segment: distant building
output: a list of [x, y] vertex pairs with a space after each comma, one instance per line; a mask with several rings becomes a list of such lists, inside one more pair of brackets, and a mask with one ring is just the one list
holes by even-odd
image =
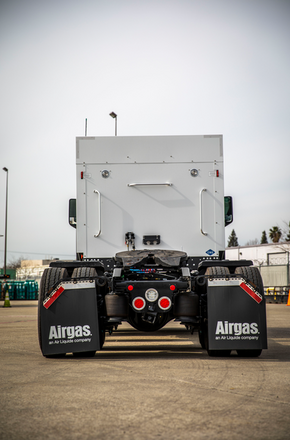
[[50, 262], [54, 260], [22, 260], [21, 263], [21, 267], [17, 269], [16, 274], [16, 279], [19, 280], [24, 280], [31, 279], [35, 280], [39, 282], [45, 269], [49, 267]]
[[240, 260], [244, 259], [253, 261], [253, 264], [259, 268], [262, 276], [265, 288], [270, 287], [278, 287], [286, 292], [289, 292], [290, 282], [290, 272], [289, 268], [290, 264], [290, 242], [282, 242], [280, 243], [275, 243], [256, 245], [231, 247], [226, 249], [226, 258], [230, 260]]

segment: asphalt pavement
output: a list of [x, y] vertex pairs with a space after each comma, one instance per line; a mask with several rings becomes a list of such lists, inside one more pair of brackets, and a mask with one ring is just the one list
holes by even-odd
[[192, 335], [177, 323], [170, 323], [157, 333], [141, 333], [123, 323], [114, 334], [107, 336], [103, 349], [92, 358], [77, 358], [70, 355], [60, 359], [46, 359], [40, 352], [37, 333], [37, 301], [10, 301], [12, 308], [4, 308], [0, 301], [0, 367], [1, 371], [0, 390], [1, 401], [0, 414], [0, 440], [38, 439], [81, 439], [141, 439], [260, 439], [290, 439], [290, 307], [283, 304], [267, 304], [268, 350], [264, 350], [259, 358], [240, 358], [233, 352], [229, 358], [210, 358], [200, 346], [197, 335]]

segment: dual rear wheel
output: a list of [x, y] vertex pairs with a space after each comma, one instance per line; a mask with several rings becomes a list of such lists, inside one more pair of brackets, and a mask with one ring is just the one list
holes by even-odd
[[[264, 295], [263, 282], [259, 270], [255, 267], [243, 266], [235, 268], [235, 274], [243, 277], [248, 280], [262, 296]], [[213, 357], [221, 356], [225, 357], [230, 356], [232, 350], [210, 350], [208, 347], [208, 322], [207, 318], [204, 318], [201, 324], [201, 327], [199, 331], [199, 338], [202, 348], [206, 348], [208, 355]], [[205, 275], [210, 276], [226, 277], [230, 275], [230, 271], [227, 267], [217, 266], [213, 266], [206, 269]], [[237, 350], [238, 356], [243, 357], [258, 357], [262, 353], [262, 349], [248, 349], [246, 350]]]
[[[54, 287], [56, 287], [60, 280], [67, 279], [69, 278], [66, 268], [46, 268], [43, 273], [41, 280], [39, 293], [38, 306], [38, 332], [39, 344], [42, 351], [42, 341], [41, 320], [41, 309], [43, 302], [50, 294]], [[59, 354], [57, 355], [47, 355], [44, 357], [51, 358], [55, 358], [64, 357], [66, 354]]]
[[[62, 280], [66, 280], [70, 279], [66, 268], [50, 267], [45, 270], [42, 277], [41, 282], [39, 294], [38, 309], [38, 334], [40, 347], [42, 350], [41, 316], [41, 312], [40, 311], [43, 301], [47, 298], [54, 287]], [[97, 275], [96, 269], [92, 267], [82, 267], [73, 269], [72, 278], [74, 279], [90, 277], [96, 277]], [[83, 352], [73, 353], [74, 356], [79, 357], [92, 357], [95, 355], [95, 351], [87, 351]], [[105, 329], [101, 326], [99, 321], [100, 348], [102, 348], [105, 340]], [[60, 354], [58, 355], [46, 355], [46, 357], [62, 357], [66, 354]]]

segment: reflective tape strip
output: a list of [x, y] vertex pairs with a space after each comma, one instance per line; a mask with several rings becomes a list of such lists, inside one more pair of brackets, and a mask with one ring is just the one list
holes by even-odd
[[262, 295], [247, 284], [246, 283], [242, 281], [240, 284], [240, 287], [247, 293], [258, 303], [260, 303], [263, 299]]
[[71, 282], [73, 281], [65, 282], [61, 283], [61, 284], [64, 288], [65, 289], [70, 289], [72, 290], [77, 289], [81, 289], [85, 288], [86, 289], [91, 288], [95, 288], [95, 281], [93, 280], [91, 281], [85, 281]]
[[57, 289], [52, 292], [43, 302], [43, 306], [47, 309], [53, 304], [58, 297], [62, 294], [64, 290], [71, 290], [82, 289], [95, 288], [95, 284], [94, 280], [90, 281], [69, 282], [64, 282], [59, 285]]
[[240, 287], [255, 300], [258, 304], [263, 300], [263, 296], [242, 278], [232, 278], [227, 279], [219, 278], [208, 279], [208, 286], [211, 287], [216, 287], [214, 286], [223, 287], [238, 286]]
[[52, 293], [49, 297], [44, 300], [43, 305], [47, 310], [51, 305], [61, 294], [64, 290], [64, 289], [61, 285], [57, 290]]
[[220, 286], [218, 287], [229, 286], [239, 286], [241, 281], [241, 279], [239, 278], [227, 278], [229, 279], [221, 278], [209, 278], [208, 281], [208, 286], [211, 287]]

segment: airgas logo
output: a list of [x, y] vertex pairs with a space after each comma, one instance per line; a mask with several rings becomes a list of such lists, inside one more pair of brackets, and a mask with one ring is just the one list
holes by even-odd
[[250, 323], [246, 322], [242, 323], [234, 323], [226, 321], [217, 321], [216, 329], [215, 334], [215, 339], [222, 339], [220, 340], [229, 339], [247, 339], [252, 340], [250, 339], [259, 340], [259, 332], [258, 323], [254, 322]]
[[49, 335], [48, 340], [49, 338], [49, 344], [65, 344], [69, 343], [78, 342], [76, 343], [90, 342], [92, 334], [89, 325], [65, 326], [58, 325], [56, 326], [50, 326]]

